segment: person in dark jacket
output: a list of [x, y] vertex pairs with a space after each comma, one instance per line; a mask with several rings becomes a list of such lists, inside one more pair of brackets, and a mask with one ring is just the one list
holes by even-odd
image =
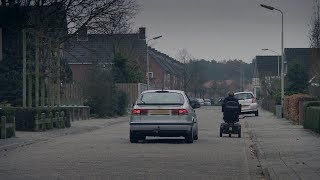
[[224, 120], [225, 118], [225, 106], [227, 102], [232, 101], [237, 103], [237, 104], [239, 108], [237, 113], [236, 111], [236, 116], [238, 120], [239, 116], [240, 112], [241, 114], [241, 106], [237, 98], [234, 97], [234, 93], [233, 92], [229, 92], [228, 95], [224, 100], [222, 104], [222, 112], [224, 112]]
[[230, 101], [234, 101], [238, 103], [239, 105], [239, 103], [238, 99], [234, 97], [234, 93], [233, 92], [229, 92], [227, 97], [224, 99], [223, 104], [223, 106], [226, 102]]

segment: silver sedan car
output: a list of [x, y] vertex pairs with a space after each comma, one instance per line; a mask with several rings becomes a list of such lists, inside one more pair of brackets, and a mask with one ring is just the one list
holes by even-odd
[[258, 116], [258, 105], [254, 96], [252, 92], [236, 92], [238, 93], [234, 93], [235, 98], [237, 98], [238, 99], [240, 104], [241, 104], [241, 114], [255, 114], [255, 116]]
[[198, 139], [198, 125], [197, 116], [194, 109], [199, 108], [199, 104], [195, 100], [191, 101], [189, 99], [185, 92], [177, 90], [150, 90], [142, 92], [132, 109], [130, 119], [130, 142], [135, 144], [139, 140], [145, 140], [146, 136], [173, 137], [178, 137], [180, 136], [185, 137], [185, 141], [188, 143], [193, 143], [193, 141]]

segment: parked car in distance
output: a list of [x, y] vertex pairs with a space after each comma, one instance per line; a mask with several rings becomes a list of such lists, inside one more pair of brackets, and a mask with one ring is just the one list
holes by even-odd
[[217, 103], [214, 104], [217, 106], [221, 106], [223, 104], [224, 98], [225, 97], [221, 97], [217, 99]]
[[241, 114], [255, 114], [255, 116], [258, 116], [258, 105], [256, 99], [253, 94], [252, 92], [238, 92], [234, 94], [235, 98], [237, 98], [238, 99], [240, 104], [241, 104]]
[[204, 105], [207, 106], [211, 106], [211, 100], [209, 99], [204, 99]]
[[190, 100], [187, 96], [184, 91], [174, 90], [149, 90], [141, 93], [133, 107], [130, 118], [130, 142], [135, 143], [141, 140], [145, 140], [146, 136], [173, 137], [178, 137], [180, 136], [185, 137], [185, 141], [188, 143], [193, 143], [193, 141], [198, 139], [198, 122], [196, 113], [194, 109], [200, 107], [195, 100]]
[[204, 104], [204, 99], [200, 98], [197, 98], [197, 100], [200, 104], [202, 107]]
[[201, 106], [197, 99], [191, 98], [190, 97], [190, 102], [194, 107], [195, 108], [200, 108]]
[[212, 106], [216, 104], [215, 100], [216, 99], [212, 98], [210, 99], [211, 103]]

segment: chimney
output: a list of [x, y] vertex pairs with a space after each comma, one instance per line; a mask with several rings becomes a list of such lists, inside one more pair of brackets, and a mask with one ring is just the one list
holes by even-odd
[[80, 27], [79, 31], [77, 33], [77, 40], [80, 41], [88, 41], [87, 26], [84, 26]]
[[140, 27], [139, 30], [139, 39], [143, 39], [142, 40], [146, 39], [146, 28], [144, 27]]

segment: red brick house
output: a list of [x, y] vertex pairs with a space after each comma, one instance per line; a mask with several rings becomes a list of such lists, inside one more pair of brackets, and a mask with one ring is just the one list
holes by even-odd
[[149, 48], [148, 52], [149, 54], [150, 70], [152, 78], [150, 80], [150, 84], [153, 88], [158, 89], [182, 89], [182, 82], [181, 78], [182, 66], [183, 64], [176, 60], [163, 53], [160, 52], [150, 47]]
[[[74, 36], [69, 42], [66, 55], [73, 74], [73, 81], [82, 82], [86, 81], [90, 74], [94, 64], [100, 64], [104, 66], [110, 66], [114, 57], [115, 52], [119, 52], [119, 51], [127, 57], [135, 60], [140, 65], [140, 69], [145, 75], [147, 71], [146, 63], [147, 47], [145, 33], [145, 28], [139, 28], [139, 32], [131, 34], [87, 34], [86, 31], [80, 33], [81, 37]], [[149, 52], [150, 72], [151, 72], [150, 85], [155, 89], [182, 89], [182, 82], [180, 76], [182, 69], [182, 64], [169, 56], [154, 49], [149, 47], [148, 54]]]
[[89, 75], [90, 71], [94, 64], [100, 64], [104, 66], [109, 66], [112, 62], [113, 59], [116, 52], [120, 52], [120, 53], [128, 58], [135, 60], [140, 66], [141, 70], [146, 74], [146, 49], [145, 28], [139, 28], [139, 31], [137, 33], [125, 34], [87, 34], [86, 29], [82, 30], [85, 32], [78, 33], [82, 36], [76, 36], [69, 40], [66, 56], [67, 56], [68, 62], [73, 73], [73, 80], [79, 82], [85, 81]]

